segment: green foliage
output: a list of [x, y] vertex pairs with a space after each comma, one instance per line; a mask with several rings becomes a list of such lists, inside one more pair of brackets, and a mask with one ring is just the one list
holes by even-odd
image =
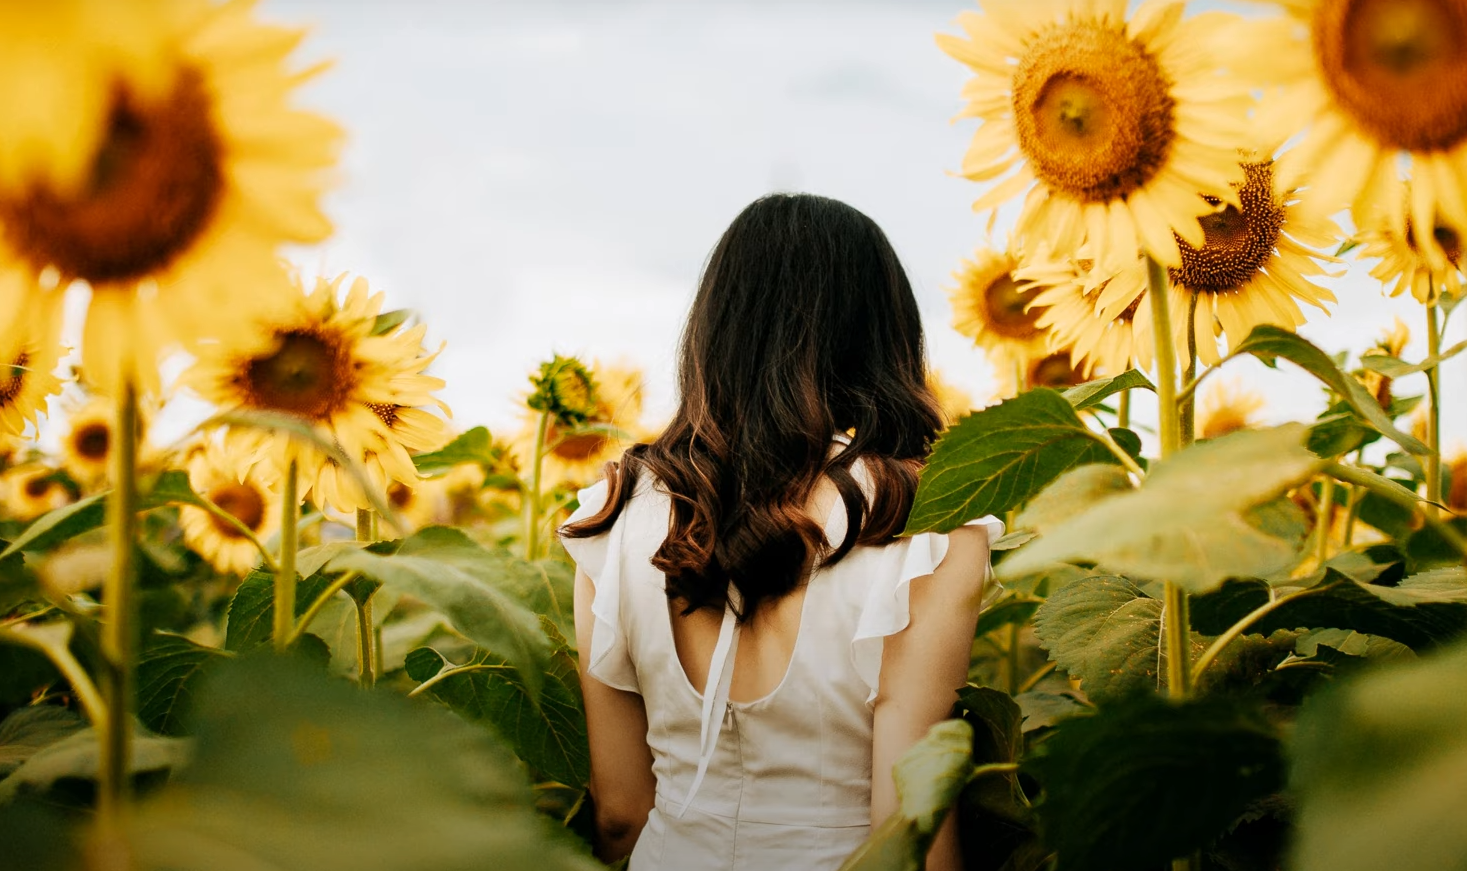
[[85, 729], [87, 725], [83, 717], [69, 709], [54, 705], [37, 705], [18, 709], [0, 722], [0, 781], [11, 774], [36, 752]]
[[200, 685], [212, 666], [228, 658], [227, 653], [215, 648], [198, 644], [178, 635], [158, 634], [146, 640], [137, 668], [137, 716], [148, 729], [162, 735], [175, 736], [183, 734]]
[[1432, 658], [1360, 676], [1312, 699], [1301, 712], [1292, 745], [1293, 761], [1289, 784], [1298, 797], [1297, 830], [1290, 867], [1303, 871], [1431, 871], [1460, 867], [1467, 852], [1467, 831], [1460, 823], [1467, 800], [1467, 735], [1461, 725], [1467, 721], [1467, 648], [1459, 645]]
[[392, 332], [405, 323], [415, 314], [411, 309], [398, 309], [380, 313], [375, 319], [370, 334], [374, 336], [384, 335]]
[[[241, 582], [229, 606], [225, 642], [225, 650], [239, 653], [248, 651], [269, 642], [272, 635], [274, 611], [273, 576], [267, 572], [255, 569]], [[309, 606], [329, 585], [330, 580], [316, 573], [298, 582], [295, 606], [295, 617], [300, 618]]]
[[1145, 389], [1155, 392], [1155, 387], [1143, 373], [1134, 368], [1114, 377], [1092, 380], [1067, 389], [1061, 394], [1078, 410], [1085, 410], [1096, 406], [1114, 394], [1133, 389]]
[[1198, 850], [1227, 829], [1254, 802], [1269, 795], [1283, 783], [1284, 767], [1278, 737], [1260, 714], [1234, 699], [1200, 700], [1178, 704], [1143, 695], [1101, 707], [1091, 716], [1070, 718], [1058, 723], [1023, 766], [1043, 787], [1043, 797], [1037, 806], [1044, 842], [1056, 852], [1056, 871], [1111, 871], [1118, 868], [1151, 868]]
[[1052, 594], [1034, 617], [1035, 634], [1060, 668], [1080, 679], [1088, 696], [1093, 699], [1121, 698], [1155, 688], [1161, 663], [1160, 638], [1161, 601], [1150, 596], [1126, 578], [1101, 575], [1077, 581]]
[[595, 414], [597, 399], [597, 383], [588, 368], [574, 357], [564, 357], [557, 354], [549, 361], [542, 363], [537, 373], [530, 377], [532, 392], [525, 402], [530, 409], [549, 414], [559, 424], [568, 426], [584, 423]]
[[1087, 560], [1133, 577], [1170, 580], [1195, 593], [1213, 589], [1228, 577], [1265, 575], [1293, 562], [1301, 542], [1294, 537], [1303, 525], [1292, 523], [1293, 536], [1279, 537], [1267, 527], [1278, 526], [1276, 512], [1291, 513], [1285, 506], [1261, 516], [1254, 511], [1315, 472], [1321, 462], [1302, 445], [1304, 427], [1294, 424], [1266, 430], [1243, 431], [1187, 448], [1168, 461], [1156, 464], [1141, 488], [1095, 501], [1003, 561], [998, 570], [1001, 577], [1013, 577], [1042, 569], [1053, 562]]
[[[63, 781], [96, 781], [99, 751], [96, 731], [90, 726], [83, 726], [32, 752], [0, 782], [0, 805], [25, 797], [44, 797]], [[189, 744], [185, 739], [156, 736], [138, 727], [132, 738], [128, 772], [135, 781], [152, 782], [183, 765], [189, 757]]]
[[1361, 358], [1361, 363], [1365, 368], [1393, 379], [1423, 372], [1467, 350], [1467, 342], [1461, 342], [1434, 356], [1429, 356], [1419, 363], [1411, 364], [1390, 355], [1367, 354]]
[[487, 428], [480, 426], [464, 432], [438, 451], [420, 454], [413, 458], [415, 466], [420, 473], [430, 476], [439, 476], [463, 464], [477, 464], [488, 473], [500, 467], [505, 461], [503, 449], [495, 445]]
[[937, 443], [924, 469], [905, 532], [948, 531], [985, 514], [1002, 514], [1023, 504], [1064, 472], [1078, 465], [1119, 462], [1080, 420], [1071, 404], [1055, 391], [1040, 388], [969, 415], [944, 433]]
[[1064, 473], [1051, 485], [1032, 499], [1015, 520], [1015, 527], [1043, 533], [1082, 512], [1098, 501], [1136, 489], [1126, 470], [1118, 466], [1103, 464], [1076, 467]]

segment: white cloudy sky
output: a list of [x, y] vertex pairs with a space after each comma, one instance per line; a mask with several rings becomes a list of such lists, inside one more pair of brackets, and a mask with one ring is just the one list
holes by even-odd
[[[305, 96], [351, 131], [339, 189], [329, 203], [339, 231], [331, 242], [298, 257], [307, 270], [360, 272], [388, 294], [390, 306], [415, 308], [447, 347], [437, 366], [459, 424], [517, 425], [515, 401], [530, 370], [553, 351], [636, 362], [648, 371], [650, 408], [664, 415], [673, 405], [671, 370], [677, 335], [703, 259], [727, 223], [749, 200], [773, 189], [800, 189], [840, 198], [864, 210], [887, 230], [911, 274], [927, 321], [933, 363], [982, 402], [992, 393], [991, 374], [980, 353], [950, 328], [944, 288], [957, 261], [984, 241], [983, 221], [968, 209], [979, 189], [953, 175], [973, 126], [951, 123], [966, 72], [934, 47], [932, 34], [949, 26], [964, 0], [884, 0], [726, 2], [509, 0], [267, 0], [264, 14], [314, 28], [301, 57], [337, 61]], [[1361, 349], [1398, 313], [1415, 324], [1421, 311], [1403, 300], [1384, 301], [1362, 267], [1335, 286], [1342, 302], [1333, 318], [1313, 321], [1304, 332], [1324, 346]], [[1311, 414], [1321, 406], [1318, 390], [1302, 375], [1269, 373], [1251, 362], [1237, 365], [1236, 376], [1267, 386], [1273, 419]], [[1467, 383], [1467, 356], [1450, 363], [1449, 396]], [[1448, 421], [1448, 432], [1467, 437], [1467, 407], [1458, 401]]]

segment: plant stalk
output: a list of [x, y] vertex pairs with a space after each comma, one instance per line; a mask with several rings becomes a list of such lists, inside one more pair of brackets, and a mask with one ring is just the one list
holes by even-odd
[[[1182, 378], [1182, 384], [1192, 384], [1198, 381], [1197, 340], [1195, 325], [1195, 316], [1199, 295], [1194, 292], [1189, 295], [1189, 308], [1186, 328], [1188, 359]], [[1195, 411], [1196, 403], [1196, 389], [1178, 398], [1179, 408], [1179, 425], [1181, 445], [1186, 446], [1192, 444], [1196, 437]]]
[[274, 586], [273, 642], [276, 652], [284, 652], [294, 636], [296, 593], [296, 564], [298, 545], [299, 504], [297, 474], [297, 462], [293, 457], [290, 462], [282, 485], [280, 547]]
[[1326, 475], [1322, 480], [1316, 519], [1316, 559], [1319, 568], [1323, 568], [1330, 555], [1335, 487], [1335, 479]]
[[524, 524], [525, 556], [526, 560], [534, 560], [538, 554], [539, 545], [538, 540], [540, 523], [542, 466], [545, 450], [545, 443], [551, 414], [547, 411], [541, 413], [537, 428], [531, 459], [531, 474], [528, 491], [524, 495]]
[[1120, 428], [1129, 428], [1130, 424], [1131, 398], [1131, 390], [1123, 390], [1119, 395], [1117, 406], [1117, 426]]
[[[377, 670], [376, 666], [373, 603], [374, 592], [359, 601], [354, 598], [356, 605], [358, 640], [357, 651], [358, 655], [359, 683], [364, 688], [374, 687]], [[356, 534], [359, 541], [368, 543], [377, 540], [378, 531], [375, 512], [359, 508], [356, 513]]]
[[114, 489], [107, 503], [108, 540], [113, 562], [104, 583], [101, 652], [106, 715], [99, 727], [100, 748], [98, 810], [102, 827], [115, 831], [130, 800], [131, 785], [128, 775], [131, 748], [136, 656], [138, 641], [138, 605], [135, 594], [136, 569], [134, 553], [137, 525], [138, 396], [135, 380], [130, 369], [124, 373], [114, 416], [114, 447], [110, 463]]
[[[1434, 363], [1425, 369], [1428, 385], [1428, 425], [1426, 442], [1429, 452], [1425, 458], [1426, 488], [1426, 498], [1431, 504], [1424, 509], [1434, 515], [1439, 510], [1435, 507], [1442, 502], [1441, 486], [1442, 478], [1440, 432], [1440, 399], [1439, 363]], [[1441, 328], [1438, 317], [1438, 304], [1434, 301], [1426, 306], [1427, 325], [1428, 359], [1435, 360], [1441, 353]]]
[[1021, 678], [1019, 673], [1021, 648], [1020, 643], [1020, 626], [1016, 623], [1011, 623], [1007, 628], [1006, 637], [1005, 660], [1005, 680], [1006, 690], [1010, 696], [1018, 695]]
[[[1147, 255], [1148, 294], [1152, 309], [1156, 364], [1156, 383], [1159, 402], [1160, 457], [1164, 461], [1182, 449], [1180, 410], [1177, 395], [1177, 363], [1169, 307], [1168, 277], [1164, 268], [1155, 258]], [[1190, 672], [1188, 657], [1190, 643], [1188, 605], [1185, 591], [1172, 581], [1165, 581], [1163, 620], [1168, 696], [1175, 699], [1185, 698], [1188, 693]], [[1180, 868], [1189, 868], [1191, 863], [1184, 863]]]

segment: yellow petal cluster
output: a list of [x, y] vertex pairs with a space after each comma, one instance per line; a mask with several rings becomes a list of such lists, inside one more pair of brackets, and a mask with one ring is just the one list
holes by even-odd
[[185, 543], [223, 574], [245, 575], [261, 561], [259, 549], [241, 527], [262, 542], [279, 532], [281, 512], [278, 477], [269, 465], [253, 461], [247, 453], [236, 446], [210, 441], [199, 445], [189, 456], [188, 471], [191, 488], [232, 518], [232, 522], [197, 506], [181, 505], [179, 519]]

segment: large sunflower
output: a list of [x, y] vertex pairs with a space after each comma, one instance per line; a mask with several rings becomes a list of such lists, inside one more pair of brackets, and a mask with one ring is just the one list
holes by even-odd
[[0, 309], [6, 310], [0, 316], [0, 436], [17, 436], [24, 432], [28, 425], [38, 425], [38, 415], [46, 411], [48, 397], [60, 393], [61, 381], [54, 373], [63, 350], [60, 339], [61, 315], [59, 298], [38, 298], [15, 294], [6, 295], [0, 289]]
[[953, 274], [956, 283], [949, 291], [954, 330], [974, 340], [1003, 378], [1010, 371], [1047, 352], [1048, 342], [1045, 332], [1038, 322], [1042, 310], [1033, 305], [1037, 295], [1032, 287], [1021, 285], [1014, 275], [1018, 265], [1013, 254], [982, 248], [971, 260], [963, 259], [958, 271]]
[[[1431, 226], [1437, 214], [1461, 236], [1467, 234], [1467, 0], [1274, 0], [1287, 15], [1245, 25], [1249, 30], [1233, 39], [1242, 55], [1238, 68], [1284, 86], [1272, 99], [1262, 123], [1289, 137], [1307, 124], [1303, 140], [1280, 161], [1287, 185], [1307, 181], [1305, 206], [1319, 215], [1351, 206], [1358, 223], [1367, 223], [1378, 210], [1392, 232], [1404, 236], [1408, 216], [1420, 227]], [[1402, 156], [1409, 156], [1411, 183], [1409, 200], [1402, 199], [1399, 175]], [[1442, 268], [1443, 251], [1434, 241], [1424, 246], [1434, 268]]]
[[[424, 325], [373, 335], [384, 296], [370, 293], [365, 278], [355, 278], [343, 302], [337, 299], [345, 275], [318, 281], [309, 295], [298, 284], [293, 305], [256, 324], [232, 341], [200, 348], [197, 364], [185, 373], [182, 381], [221, 409], [246, 409], [290, 413], [310, 422], [364, 467], [373, 485], [383, 489], [391, 480], [413, 487], [419, 479], [409, 452], [440, 448], [448, 436], [445, 421], [422, 406], [435, 406], [447, 414], [447, 406], [433, 395], [445, 382], [423, 372], [436, 356], [422, 348]], [[253, 459], [268, 458], [282, 471], [294, 457], [302, 475], [301, 496], [346, 512], [371, 505], [349, 473], [316, 451], [283, 434], [265, 436], [252, 432], [234, 432], [229, 438], [254, 444]]]
[[1387, 287], [1391, 296], [1396, 296], [1409, 289], [1414, 298], [1423, 303], [1433, 303], [1444, 293], [1454, 297], [1461, 296], [1464, 286], [1462, 268], [1467, 261], [1464, 257], [1463, 237], [1439, 220], [1433, 228], [1432, 239], [1443, 255], [1439, 262], [1427, 254], [1429, 247], [1418, 240], [1414, 222], [1408, 219], [1402, 232], [1394, 231], [1387, 222], [1378, 220], [1362, 229], [1358, 237], [1362, 244], [1360, 256], [1380, 260], [1370, 271], [1370, 275]]
[[[1313, 258], [1326, 258], [1315, 250], [1337, 242], [1340, 232], [1328, 218], [1308, 217], [1298, 212], [1275, 187], [1270, 162], [1243, 162], [1244, 179], [1235, 192], [1237, 204], [1217, 202], [1215, 211], [1203, 218], [1204, 242], [1196, 246], [1180, 239], [1181, 265], [1171, 269], [1173, 328], [1180, 356], [1186, 360], [1187, 313], [1196, 295], [1194, 328], [1199, 358], [1209, 366], [1220, 362], [1219, 337], [1226, 345], [1241, 342], [1258, 324], [1270, 324], [1293, 330], [1306, 321], [1298, 302], [1303, 301], [1326, 312], [1325, 303], [1336, 301], [1332, 293], [1309, 279], [1326, 274]], [[1100, 294], [1097, 305], [1103, 317], [1113, 317], [1128, 309], [1148, 291], [1145, 270], [1127, 271], [1128, 281], [1112, 280]]]
[[[188, 463], [189, 480], [193, 490], [208, 499], [262, 541], [278, 532], [281, 517], [275, 472], [264, 464], [252, 462], [244, 452], [216, 442], [208, 442], [192, 453]], [[185, 505], [180, 508], [179, 520], [185, 543], [220, 572], [239, 575], [245, 575], [260, 562], [261, 556], [255, 544], [234, 524], [199, 507]]]
[[[102, 390], [114, 388], [118, 373], [132, 367], [149, 389], [157, 383], [153, 364], [158, 348], [175, 338], [190, 345], [201, 336], [229, 334], [242, 317], [276, 302], [289, 289], [275, 254], [282, 243], [311, 243], [325, 238], [332, 228], [318, 207], [325, 169], [333, 164], [341, 135], [334, 123], [288, 106], [291, 91], [311, 76], [285, 66], [302, 34], [254, 22], [247, 1], [170, 0], [146, 5], [157, 33], [157, 71], [140, 82], [103, 56], [91, 79], [76, 87], [79, 103], [58, 102], [53, 112], [93, 112], [96, 93], [106, 93], [92, 151], [76, 184], [62, 184], [68, 173], [20, 177], [0, 186], [0, 261], [15, 264], [30, 294], [62, 290], [74, 280], [86, 281], [94, 290], [84, 331], [83, 368]], [[75, 52], [61, 51], [52, 62], [75, 64]]]
[[983, 121], [962, 164], [962, 175], [981, 183], [1005, 177], [973, 204], [976, 211], [990, 210], [1028, 190], [1017, 231], [1021, 240], [1044, 239], [1058, 251], [1074, 250], [1088, 237], [1103, 265], [1122, 265], [1143, 248], [1166, 265], [1179, 266], [1181, 257], [1174, 234], [1197, 247], [1203, 244], [1202, 216], [1214, 210], [1203, 195], [1236, 201], [1229, 184], [1239, 175], [1233, 156], [1251, 100], [1246, 83], [1219, 75], [1210, 39], [1217, 22], [1217, 13], [1182, 19], [1183, 4], [1174, 0], [1147, 0], [1127, 22], [1125, 0], [1057, 0], [1053, 2], [980, 1], [988, 14], [966, 12], [958, 19], [968, 38], [939, 34], [938, 45], [976, 73], [963, 92], [970, 103], [961, 114]]
[[[1032, 282], [1040, 288], [1035, 297], [1035, 307], [1043, 307], [1037, 326], [1047, 331], [1053, 346], [1070, 350], [1074, 364], [1087, 378], [1100, 374], [1118, 374], [1132, 367], [1149, 368], [1154, 352], [1150, 302], [1144, 288], [1146, 279], [1145, 262], [1137, 257], [1119, 273], [1100, 273], [1087, 249], [1082, 247], [1076, 257], [1061, 257], [1045, 252], [1027, 261], [1016, 274], [1026, 285]], [[1103, 314], [1099, 304], [1102, 292], [1113, 282], [1143, 286], [1143, 290], [1123, 309]]]

